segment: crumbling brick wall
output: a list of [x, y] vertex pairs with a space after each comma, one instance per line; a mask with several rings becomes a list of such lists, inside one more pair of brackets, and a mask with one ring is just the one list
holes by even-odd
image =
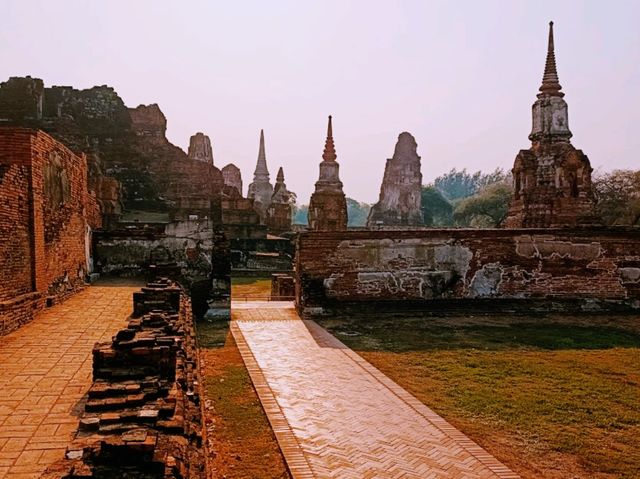
[[636, 229], [601, 229], [445, 230], [364, 231], [301, 233], [298, 241], [296, 263], [298, 305], [302, 308], [337, 306], [351, 302], [372, 304], [397, 301], [425, 305], [443, 300], [493, 301], [502, 299], [583, 300], [619, 303], [634, 307], [640, 298], [640, 232]]
[[[95, 196], [88, 191], [86, 157], [76, 155], [44, 132], [20, 128], [0, 128], [0, 238], [0, 300], [5, 302], [0, 308], [0, 334], [4, 334], [18, 327], [40, 308], [44, 299], [55, 303], [82, 287], [88, 271], [89, 226], [99, 227], [100, 223]], [[28, 302], [24, 294], [31, 295]]]
[[197, 348], [190, 303], [180, 287], [165, 278], [146, 285], [139, 293], [134, 293], [134, 311], [126, 328], [119, 331], [110, 342], [96, 344], [93, 351], [93, 381], [74, 442], [68, 449], [64, 460], [53, 465], [44, 476], [49, 479], [61, 479], [121, 477], [155, 479], [198, 479], [206, 477], [202, 416], [200, 400], [200, 387]]

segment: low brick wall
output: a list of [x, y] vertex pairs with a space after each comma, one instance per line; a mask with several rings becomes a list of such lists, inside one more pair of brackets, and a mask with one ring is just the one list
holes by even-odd
[[296, 266], [297, 283], [296, 292], [297, 304], [305, 312], [320, 312], [353, 304], [374, 306], [394, 303], [396, 307], [427, 307], [466, 303], [490, 308], [503, 302], [511, 308], [527, 299], [549, 307], [562, 303], [593, 309], [605, 307], [640, 307], [640, 229], [622, 228], [597, 229], [451, 229], [393, 230], [326, 232], [310, 232], [300, 234], [297, 245]]
[[160, 279], [134, 294], [134, 310], [127, 327], [121, 330], [107, 343], [97, 343], [93, 350], [93, 382], [80, 417], [79, 428], [63, 459], [51, 466], [42, 477], [49, 479], [66, 479], [120, 477], [147, 479], [202, 479], [207, 477], [203, 436], [204, 432], [200, 399], [201, 387], [195, 331], [189, 299], [178, 285], [166, 279]]

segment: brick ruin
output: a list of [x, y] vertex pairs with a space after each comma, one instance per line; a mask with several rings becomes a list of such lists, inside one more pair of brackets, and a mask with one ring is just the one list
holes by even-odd
[[[40, 79], [14, 77], [0, 84], [0, 126], [18, 126], [46, 132], [75, 152], [86, 152], [85, 169], [89, 190], [96, 192], [82, 209], [87, 223], [102, 222], [101, 231], [86, 242], [86, 256], [90, 257], [92, 250], [115, 252], [106, 262], [102, 256], [96, 263], [97, 272], [124, 275], [134, 272], [144, 274], [151, 267], [167, 271], [192, 291], [198, 290], [197, 311], [201, 313], [204, 304], [213, 305], [229, 296], [229, 245], [222, 228], [222, 199], [224, 182], [221, 171], [208, 161], [191, 157], [166, 139], [167, 120], [157, 104], [127, 108], [112, 87], [102, 86], [84, 90], [62, 87], [45, 88]], [[89, 268], [77, 273], [76, 268], [59, 284], [84, 284]], [[69, 248], [61, 251], [59, 256], [53, 252], [47, 256], [48, 261], [66, 267], [65, 259], [73, 250]], [[15, 257], [21, 249], [16, 240], [3, 245]], [[88, 233], [73, 230], [77, 241], [84, 245]], [[204, 140], [200, 146], [205, 154], [206, 144]], [[26, 319], [13, 321], [18, 325]], [[30, 306], [20, 306], [25, 312]]]
[[75, 152], [87, 153], [90, 186], [97, 194], [98, 201], [111, 206], [114, 223], [118, 220], [123, 208], [133, 211], [166, 212], [172, 217], [183, 218], [193, 214], [219, 219], [221, 191], [224, 183], [221, 172], [212, 163], [190, 158], [184, 151], [169, 142], [166, 136], [166, 118], [157, 104], [128, 108], [113, 88], [103, 85], [84, 90], [63, 86], [44, 87], [42, 80], [29, 77], [13, 77], [0, 85], [0, 125], [15, 126], [43, 130]]
[[270, 182], [266, 159], [264, 133], [261, 129], [258, 157], [254, 174], [253, 182], [249, 184], [247, 198], [254, 200], [254, 207], [259, 215], [261, 224], [266, 224], [267, 210], [270, 204], [273, 193], [273, 186]]
[[569, 140], [572, 136], [568, 123], [568, 106], [563, 98], [564, 94], [559, 83], [555, 60], [553, 30], [553, 22], [550, 23], [547, 56], [542, 84], [537, 99], [532, 108], [533, 125], [529, 138], [533, 144], [530, 149], [520, 151], [515, 160], [512, 172], [514, 185], [514, 198], [504, 225], [511, 228], [526, 227], [556, 227], [597, 224], [594, 212], [595, 201], [591, 185], [592, 168], [586, 154], [572, 146]]
[[346, 199], [343, 189], [343, 185], [339, 178], [339, 170], [332, 132], [332, 117], [329, 115], [326, 141], [319, 172], [319, 178], [315, 185], [315, 190], [310, 199], [308, 214], [309, 230], [321, 230], [338, 231], [347, 229], [347, 214]]
[[291, 231], [292, 218], [293, 214], [293, 201], [295, 201], [295, 194], [288, 190], [284, 181], [284, 175], [283, 168], [280, 167], [277, 174], [276, 183], [270, 204], [267, 210], [266, 224], [269, 232], [275, 235], [279, 235]]
[[20, 128], [0, 127], [0, 235], [4, 240], [0, 242], [0, 335], [6, 334], [32, 319], [33, 315], [46, 304], [59, 302], [84, 286], [86, 276], [92, 272], [91, 241], [92, 231], [100, 228], [102, 219], [95, 193], [89, 189], [87, 179], [87, 158], [83, 154], [79, 156], [44, 132]]
[[409, 132], [404, 132], [399, 135], [392, 158], [387, 160], [385, 167], [383, 180], [380, 191], [379, 201], [372, 206], [367, 221], [367, 227], [390, 226], [420, 226], [424, 224], [421, 206], [422, 178], [420, 158], [417, 153], [417, 144], [414, 137]]
[[201, 398], [201, 384], [196, 339], [189, 300], [180, 287], [166, 279], [158, 279], [133, 295], [134, 311], [126, 328], [119, 331], [110, 343], [97, 343], [93, 350], [93, 381], [81, 414], [78, 430], [63, 459], [50, 467], [42, 478], [50, 479], [108, 478], [117, 477], [153, 479], [198, 479], [206, 477]]
[[243, 197], [235, 187], [226, 185], [224, 189], [222, 203], [222, 219], [223, 227], [227, 236], [231, 240], [240, 238], [255, 239], [267, 238], [267, 225], [261, 224], [259, 213], [255, 210], [253, 199]]
[[191, 136], [188, 149], [188, 157], [193, 160], [201, 161], [210, 164], [214, 164], [213, 152], [211, 144], [210, 138], [199, 131], [196, 135]]
[[539, 300], [544, 311], [565, 305], [581, 310], [632, 309], [640, 307], [640, 236], [635, 228], [605, 229], [558, 229], [433, 229], [390, 231], [311, 232], [299, 234], [295, 267], [298, 306], [305, 312], [336, 310], [351, 305], [400, 311], [412, 306], [426, 309], [457, 306], [478, 312], [488, 304], [497, 311], [503, 304], [509, 310], [532, 308], [532, 302]]
[[236, 189], [240, 196], [242, 196], [243, 190], [243, 186], [241, 172], [239, 168], [235, 164], [230, 163], [223, 167], [221, 171], [223, 176], [223, 180], [225, 185]]
[[[206, 283], [223, 296], [231, 266], [238, 271], [278, 271], [291, 268], [292, 246], [283, 249], [278, 242], [291, 237], [291, 200], [294, 195], [286, 188], [281, 168], [273, 189], [267, 168], [264, 134], [261, 130], [257, 167], [246, 198], [242, 196], [242, 180], [239, 169], [230, 163], [221, 171], [214, 165], [210, 138], [200, 132], [191, 138], [188, 155], [166, 139], [166, 119], [157, 104], [127, 108], [113, 89], [105, 86], [84, 90], [62, 87], [45, 88], [41, 79], [11, 78], [0, 86], [0, 124], [42, 129], [69, 146], [71, 151], [87, 151], [88, 191], [82, 211], [86, 225], [102, 222], [102, 230], [94, 235], [95, 262], [105, 274], [139, 275], [151, 268], [177, 271], [175, 278], [188, 288], [202, 289]], [[603, 233], [593, 215], [594, 196], [591, 187], [591, 168], [587, 157], [571, 145], [566, 103], [558, 80], [551, 27], [544, 77], [533, 111], [532, 147], [519, 153], [513, 168], [515, 195], [505, 224], [515, 231], [504, 234], [515, 238], [523, 228], [590, 228], [596, 244]], [[431, 271], [419, 262], [425, 258], [399, 256], [396, 261], [381, 266], [374, 257], [359, 258], [358, 282], [354, 280], [350, 262], [342, 277], [339, 269], [316, 273], [327, 281], [321, 288], [303, 278], [304, 270], [314, 277], [316, 256], [307, 249], [312, 233], [302, 233], [298, 257], [299, 299], [304, 303], [308, 287], [316, 297], [337, 298], [344, 294], [347, 276], [354, 291], [371, 289], [396, 300], [396, 265], [419, 263], [414, 281], [421, 286], [422, 298], [441, 296], [440, 288], [464, 280], [458, 270], [441, 269], [439, 262]], [[422, 241], [420, 205], [420, 160], [415, 139], [407, 132], [400, 134], [392, 159], [387, 160], [379, 201], [372, 209], [367, 225], [373, 229], [382, 226], [389, 229], [384, 237], [373, 236], [371, 241]], [[347, 210], [329, 117], [327, 136], [318, 178], [309, 205], [309, 231], [337, 234], [321, 238], [351, 238], [347, 232]], [[31, 211], [20, 194], [14, 195], [7, 218], [20, 218], [14, 242], [5, 244], [7, 269], [24, 275], [30, 267], [14, 260], [20, 256], [31, 260], [35, 246], [25, 243], [33, 235], [26, 221]], [[510, 269], [522, 261], [512, 244], [493, 262]], [[43, 292], [27, 281], [13, 280], [17, 286], [6, 286], [21, 295]], [[475, 241], [496, 242], [494, 230], [468, 231]], [[537, 280], [522, 282], [532, 291], [545, 282], [527, 268], [523, 269]], [[493, 245], [480, 245], [474, 250], [493, 258]], [[2, 182], [5, 188], [26, 188], [20, 179]], [[620, 233], [635, 248], [629, 231], [611, 230], [606, 238]], [[461, 241], [459, 230], [448, 230], [451, 244]], [[393, 231], [393, 227], [416, 227], [415, 234]], [[18, 175], [19, 171], [3, 166], [2, 175]], [[121, 217], [125, 206], [127, 214], [142, 213], [133, 220]], [[440, 254], [448, 249], [426, 249], [425, 255]], [[86, 240], [86, 234], [77, 230], [77, 245]], [[90, 248], [84, 253], [88, 266], [83, 274], [90, 271]], [[362, 249], [387, 255], [385, 248]], [[61, 179], [55, 193], [67, 191]], [[635, 268], [633, 253], [627, 260], [631, 268]], [[286, 237], [282, 240], [271, 237], [268, 232]], [[510, 297], [504, 288], [496, 296]], [[162, 215], [161, 219], [148, 219], [151, 214]], [[570, 258], [559, 251], [553, 257]], [[549, 229], [549, 235], [556, 237], [555, 229]], [[518, 292], [528, 298], [527, 289]]]
[[289, 301], [295, 299], [295, 279], [291, 274], [277, 273], [271, 275], [271, 288], [270, 301]]

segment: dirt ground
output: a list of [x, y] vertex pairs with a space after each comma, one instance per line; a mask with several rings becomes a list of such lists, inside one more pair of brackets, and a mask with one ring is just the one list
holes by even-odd
[[215, 454], [211, 461], [215, 477], [231, 479], [289, 479], [290, 477], [280, 450], [235, 343], [225, 323], [211, 323], [198, 326], [199, 332], [206, 387], [206, 419], [210, 448]]

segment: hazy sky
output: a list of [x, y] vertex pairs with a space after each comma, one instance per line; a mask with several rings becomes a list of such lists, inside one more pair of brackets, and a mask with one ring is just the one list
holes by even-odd
[[542, 78], [549, 20], [554, 20], [558, 72], [569, 107], [573, 144], [587, 154], [595, 168], [640, 168], [640, 1], [520, 1], [512, 0], [426, 1], [311, 1], [45, 0], [0, 0], [0, 80], [29, 74], [43, 79], [46, 85], [71, 85], [80, 89], [105, 84], [113, 86], [129, 107], [157, 102], [168, 119], [168, 139], [186, 149], [190, 135], [200, 130], [211, 137], [217, 167], [232, 162], [242, 169], [245, 188], [251, 180], [257, 156], [260, 127], [265, 129], [268, 166], [273, 180], [278, 167], [283, 165], [288, 188], [298, 193], [299, 203], [307, 203], [317, 175], [325, 138], [327, 114], [334, 115], [334, 134], [345, 194], [363, 201], [376, 201], [386, 159], [391, 156], [399, 133], [406, 130], [416, 136], [425, 183], [453, 167], [488, 170], [510, 167], [519, 149], [529, 147], [530, 108]]

